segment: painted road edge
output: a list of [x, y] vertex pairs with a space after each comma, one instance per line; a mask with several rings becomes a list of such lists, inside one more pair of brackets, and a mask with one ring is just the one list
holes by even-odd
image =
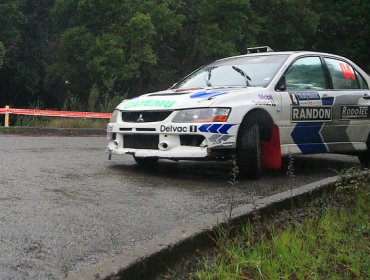
[[210, 216], [209, 222], [201, 225], [197, 224], [190, 225], [170, 232], [166, 237], [154, 239], [144, 245], [134, 249], [123, 252], [117, 256], [111, 257], [80, 272], [69, 274], [67, 280], [92, 279], [128, 279], [132, 280], [141, 279], [152, 279], [159, 273], [163, 272], [167, 268], [173, 265], [182, 258], [187, 256], [191, 256], [197, 249], [209, 247], [212, 243], [212, 239], [217, 233], [219, 227], [228, 223], [234, 226], [240, 225], [256, 215], [263, 216], [269, 215], [283, 209], [289, 208], [293, 200], [296, 206], [301, 201], [313, 199], [335, 186], [338, 176], [331, 177], [264, 198], [258, 199], [252, 203], [236, 207], [232, 210], [231, 219], [225, 212]]

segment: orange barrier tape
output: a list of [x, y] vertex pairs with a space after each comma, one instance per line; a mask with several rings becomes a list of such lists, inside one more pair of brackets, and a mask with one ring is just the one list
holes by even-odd
[[65, 111], [43, 110], [24, 109], [4, 108], [0, 108], [0, 114], [8, 114], [29, 115], [44, 116], [65, 117], [75, 117], [90, 118], [94, 118], [109, 119], [110, 118], [112, 114], [108, 113], [88, 112], [81, 112]]

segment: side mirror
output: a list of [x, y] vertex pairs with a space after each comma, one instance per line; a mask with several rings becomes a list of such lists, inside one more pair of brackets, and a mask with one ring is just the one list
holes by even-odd
[[282, 76], [277, 85], [276, 88], [279, 91], [286, 91], [287, 89], [286, 85], [285, 76]]

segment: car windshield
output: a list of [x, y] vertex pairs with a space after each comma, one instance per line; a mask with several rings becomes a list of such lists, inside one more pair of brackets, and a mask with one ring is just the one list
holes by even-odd
[[269, 55], [249, 56], [225, 59], [216, 61], [199, 69], [188, 76], [175, 85], [172, 89], [200, 88], [209, 87], [232, 87], [249, 86], [264, 87], [268, 85], [278, 70], [288, 57], [288, 55], [282, 54], [277, 55]]

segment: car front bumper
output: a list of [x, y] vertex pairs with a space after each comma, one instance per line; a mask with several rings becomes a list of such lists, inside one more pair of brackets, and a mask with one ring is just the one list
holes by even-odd
[[235, 148], [237, 125], [221, 123], [196, 124], [192, 123], [181, 123], [183, 124], [165, 122], [151, 123], [135, 123], [117, 122], [107, 124], [107, 152], [111, 155], [116, 155], [129, 154], [138, 157], [153, 157], [173, 159], [200, 159], [210, 157], [219, 157], [221, 153], [217, 152]]

